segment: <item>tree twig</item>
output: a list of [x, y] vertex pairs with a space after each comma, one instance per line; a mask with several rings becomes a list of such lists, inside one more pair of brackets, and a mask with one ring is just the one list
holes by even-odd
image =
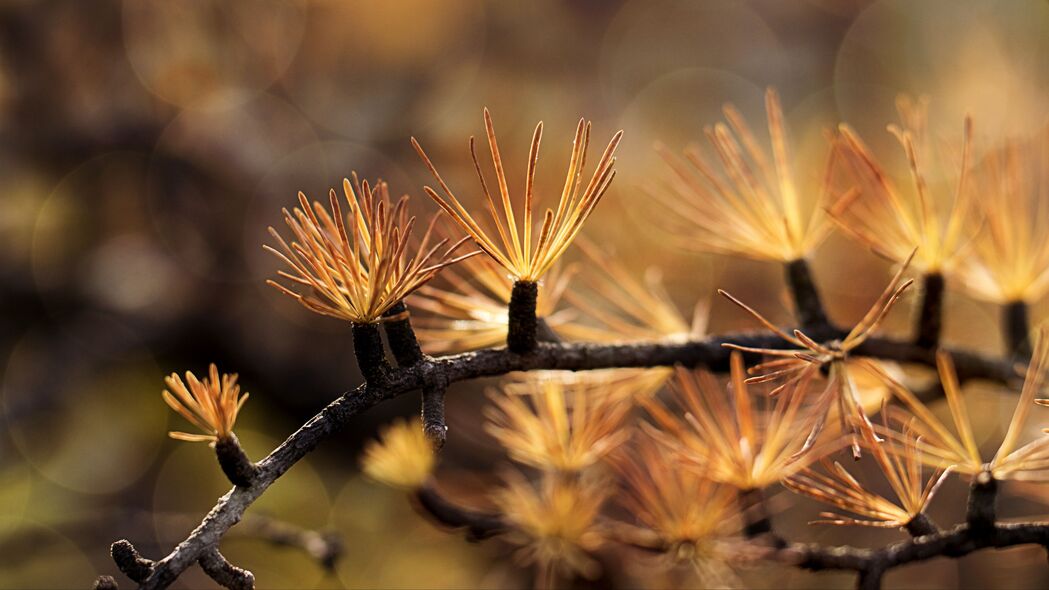
[[[138, 570], [141, 587], [147, 589], [165, 588], [206, 553], [217, 548], [224, 534], [241, 519], [246, 509], [292, 466], [351, 418], [379, 403], [438, 382], [450, 383], [483, 377], [502, 375], [512, 371], [547, 370], [591, 370], [616, 367], [691, 366], [704, 365], [715, 371], [727, 370], [729, 351], [721, 345], [727, 342], [762, 348], [783, 348], [789, 345], [773, 334], [765, 333], [733, 334], [686, 342], [645, 342], [625, 344], [539, 343], [529, 354], [515, 354], [504, 348], [494, 348], [424, 360], [411, 366], [394, 369], [378, 384], [365, 384], [339, 397], [290, 436], [268, 456], [256, 464], [257, 474], [250, 486], [235, 488], [221, 497], [197, 528], [165, 557], [153, 563], [148, 575], [142, 578], [145, 570]], [[854, 354], [934, 366], [936, 354], [908, 342], [882, 338], [870, 338]], [[960, 378], [980, 378], [1007, 383], [1017, 377], [1013, 364], [969, 352], [952, 351]]]

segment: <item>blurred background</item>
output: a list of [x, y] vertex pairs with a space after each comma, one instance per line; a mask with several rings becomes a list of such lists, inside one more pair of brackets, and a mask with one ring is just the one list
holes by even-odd
[[[587, 227], [587, 234], [638, 274], [658, 260], [671, 293], [684, 311], [722, 286], [784, 323], [788, 318], [780, 267], [771, 264], [681, 253], [663, 246], [642, 190], [666, 173], [651, 147], [657, 140], [679, 150], [721, 117], [721, 104], [732, 101], [760, 130], [764, 87], [779, 88], [793, 136], [802, 185], [818, 181], [825, 152], [823, 130], [849, 121], [902, 175], [904, 160], [884, 125], [895, 121], [894, 98], [900, 92], [930, 96], [932, 132], [957, 140], [965, 113], [973, 113], [983, 147], [1044, 125], [1049, 118], [1049, 7], [1045, 1], [683, 0], [486, 2], [245, 0], [41, 2], [5, 0], [0, 12], [0, 588], [87, 588], [98, 573], [116, 574], [108, 544], [126, 536], [149, 558], [165, 555], [228, 488], [208, 448], [168, 440], [166, 430], [185, 427], [161, 401], [162, 377], [174, 371], [205, 371], [209, 361], [238, 374], [251, 396], [237, 427], [250, 456], [260, 458], [328, 402], [359, 383], [347, 324], [310, 313], [264, 284], [279, 266], [261, 247], [299, 190], [318, 199], [352, 171], [389, 180], [392, 192], [412, 194], [417, 215], [436, 210], [420, 190], [430, 179], [408, 142], [415, 135], [460, 196], [476, 197], [466, 138], [483, 133], [481, 108], [491, 108], [512, 186], [522, 186], [531, 128], [546, 122], [537, 183], [541, 200], [559, 189], [577, 117], [593, 119], [595, 151], [620, 127], [626, 130], [615, 183]], [[235, 528], [221, 546], [230, 561], [254, 571], [259, 587], [516, 587], [527, 581], [496, 545], [469, 545], [416, 517], [403, 497], [360, 478], [356, 458], [361, 444], [393, 416], [417, 413], [416, 396], [406, 396], [359, 417], [275, 484], [250, 513], [340, 538], [345, 551], [330, 571], [306, 554]], [[890, 587], [1047, 587], [1044, 550], [1019, 549], [905, 568], [887, 577]], [[865, 311], [886, 281], [886, 265], [850, 241], [835, 235], [820, 249], [814, 268], [834, 318], [849, 323]], [[485, 383], [468, 383], [448, 392], [450, 437], [439, 474], [452, 488], [475, 489], [500, 459], [478, 424]], [[947, 340], [959, 345], [998, 353], [997, 308], [952, 293], [948, 301]], [[794, 539], [867, 544], [900, 538], [897, 533], [807, 527], [816, 506], [781, 494], [782, 526]], [[851, 576], [762, 568], [742, 575], [752, 587], [851, 587]], [[970, 397], [991, 439], [1012, 410], [1007, 393], [977, 385]], [[1002, 510], [1006, 516], [1045, 517], [1045, 488], [1009, 486]], [[960, 517], [965, 484], [953, 480], [934, 504], [932, 518], [946, 524]], [[739, 312], [719, 300], [713, 304], [712, 331], [753, 327]], [[210, 587], [212, 582], [191, 569], [176, 587]], [[888, 331], [907, 329], [906, 303], [885, 326]]]

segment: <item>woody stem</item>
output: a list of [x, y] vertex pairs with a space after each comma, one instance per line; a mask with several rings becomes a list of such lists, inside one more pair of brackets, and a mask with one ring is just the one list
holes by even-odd
[[399, 366], [411, 366], [424, 359], [424, 354], [412, 327], [408, 308], [402, 300], [389, 309], [383, 316], [385, 320], [383, 326], [392, 352]]
[[507, 348], [512, 352], [519, 354], [525, 354], [535, 350], [537, 345], [538, 323], [536, 315], [536, 309], [538, 293], [538, 286], [536, 282], [519, 280], [514, 283], [509, 304], [508, 317]]
[[1002, 310], [1002, 320], [1006, 349], [1011, 354], [1026, 357], [1031, 356], [1031, 347], [1029, 339], [1029, 331], [1030, 327], [1027, 303], [1021, 300], [1005, 304]]
[[943, 304], [945, 288], [945, 283], [943, 275], [939, 273], [930, 273], [923, 276], [923, 286], [921, 303], [919, 309], [919, 315], [917, 319], [918, 327], [915, 343], [919, 346], [925, 348], [935, 348], [939, 343], [942, 327]]
[[389, 372], [390, 368], [386, 358], [378, 324], [374, 323], [352, 323], [352, 332], [354, 347], [354, 352], [362, 375], [368, 384], [377, 384], [384, 381]]
[[804, 259], [799, 259], [786, 263], [785, 269], [787, 283], [791, 293], [802, 329], [811, 332], [819, 333], [828, 329], [831, 325], [826, 315], [820, 295], [812, 276], [808, 262]]

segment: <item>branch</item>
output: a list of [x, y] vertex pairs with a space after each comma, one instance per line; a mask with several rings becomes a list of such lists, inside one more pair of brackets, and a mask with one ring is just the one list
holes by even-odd
[[1025, 301], [1014, 301], [1003, 306], [1002, 311], [1003, 334], [1007, 353], [1030, 358], [1031, 352], [1031, 346], [1029, 336], [1030, 329], [1028, 307]]
[[245, 519], [237, 531], [246, 535], [263, 539], [275, 545], [300, 549], [317, 561], [328, 571], [333, 570], [338, 559], [343, 555], [344, 547], [342, 540], [332, 532], [321, 532], [304, 528], [266, 516], [254, 515]]
[[508, 321], [507, 344], [508, 349], [519, 354], [525, 354], [535, 349], [537, 344], [538, 324], [536, 313], [538, 294], [538, 283], [531, 281], [523, 281], [519, 280], [514, 282], [508, 308]]
[[508, 529], [507, 525], [499, 515], [486, 513], [457, 505], [442, 496], [430, 481], [415, 492], [414, 500], [417, 507], [438, 523], [452, 529], [465, 529], [467, 541], [476, 541], [486, 539]]
[[939, 343], [942, 330], [943, 304], [945, 292], [945, 282], [942, 274], [937, 273], [925, 274], [922, 281], [921, 301], [919, 311], [915, 343], [919, 346], [925, 348], [935, 348]]
[[831, 326], [825, 312], [819, 292], [815, 285], [808, 263], [805, 259], [797, 259], [786, 264], [785, 268], [787, 281], [801, 326], [807, 332], [820, 332]]
[[200, 557], [199, 562], [205, 573], [220, 585], [231, 590], [254, 590], [254, 575], [250, 572], [232, 565], [214, 548], [207, 551]]
[[802, 568], [814, 571], [831, 570], [850, 570], [858, 572], [884, 571], [906, 564], [942, 556], [961, 557], [980, 549], [990, 547], [1001, 548], [1029, 544], [1049, 545], [1049, 524], [1039, 523], [996, 524], [985, 534], [978, 534], [967, 524], [961, 524], [949, 530], [896, 543], [880, 549], [868, 549], [845, 546], [837, 547], [824, 547], [813, 544], [793, 544], [780, 552], [780, 559]]
[[249, 486], [257, 475], [258, 469], [250, 460], [241, 446], [238, 438], [231, 432], [215, 442], [215, 451], [220, 467], [231, 483], [237, 486]]
[[[619, 367], [645, 367], [682, 365], [692, 367], [704, 365], [715, 371], [727, 371], [729, 351], [721, 345], [727, 342], [762, 348], [783, 348], [790, 345], [769, 333], [729, 334], [681, 343], [651, 342], [606, 345], [583, 343], [538, 343], [530, 354], [515, 354], [502, 347], [423, 360], [411, 366], [390, 370], [379, 383], [368, 383], [342, 395], [290, 436], [268, 456], [256, 464], [256, 473], [251, 485], [235, 488], [222, 496], [196, 529], [167, 556], [153, 564], [148, 576], [138, 581], [146, 589], [165, 588], [207, 553], [217, 548], [223, 535], [240, 520], [247, 508], [259, 498], [270, 485], [326, 438], [347, 423], [349, 419], [379, 403], [437, 383], [451, 383], [483, 377], [498, 376], [514, 371], [547, 370], [590, 370]], [[893, 339], [871, 338], [853, 353], [860, 355], [935, 366], [935, 354], [910, 343]], [[960, 378], [980, 378], [1001, 382], [1015, 380], [1016, 372], [1013, 364], [963, 351], [952, 351]]]

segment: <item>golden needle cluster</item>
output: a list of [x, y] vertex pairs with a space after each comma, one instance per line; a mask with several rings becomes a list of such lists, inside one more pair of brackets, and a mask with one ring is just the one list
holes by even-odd
[[653, 421], [644, 425], [645, 432], [675, 456], [699, 470], [706, 478], [743, 490], [763, 489], [803, 468], [820, 455], [820, 450], [806, 451], [806, 437], [821, 417], [805, 395], [812, 374], [793, 383], [791, 389], [771, 399], [763, 394], [756, 399], [748, 389], [742, 354], [733, 351], [731, 358], [730, 381], [727, 393], [712, 374], [703, 371], [696, 373], [678, 367], [674, 390], [680, 411], [675, 412], [653, 401], [643, 404]]
[[208, 376], [200, 380], [192, 372], [186, 371], [185, 382], [174, 372], [164, 380], [168, 388], [162, 392], [162, 396], [167, 405], [204, 433], [196, 434], [175, 431], [168, 433], [172, 438], [192, 442], [208, 442], [212, 444], [231, 435], [239, 412], [249, 397], [248, 393], [241, 394], [236, 374], [224, 374], [220, 377], [216, 364], [210, 364]]
[[399, 420], [382, 430], [378, 441], [371, 442], [364, 449], [361, 460], [362, 471], [369, 477], [379, 482], [392, 487], [410, 490], [417, 489], [423, 485], [433, 472], [436, 462], [432, 444], [426, 436], [420, 420], [416, 419], [411, 421]]
[[913, 101], [902, 95], [896, 102], [903, 126], [890, 125], [889, 130], [903, 147], [910, 170], [909, 190], [903, 191], [897, 187], [886, 170], [852, 128], [844, 124], [839, 127], [840, 135], [836, 142], [842, 164], [854, 185], [840, 196], [830, 208], [830, 214], [839, 227], [887, 259], [898, 263], [903, 261], [918, 247], [913, 266], [923, 273], [940, 273], [952, 271], [965, 253], [973, 227], [971, 222], [976, 201], [972, 183], [972, 119], [967, 117], [964, 124], [964, 139], [950, 183], [944, 186], [939, 183], [931, 186], [927, 176], [933, 154], [927, 134], [927, 100]]
[[440, 195], [430, 187], [425, 187], [426, 193], [470, 235], [479, 247], [508, 272], [516, 281], [537, 282], [553, 265], [572, 242], [614, 178], [615, 152], [622, 137], [622, 130], [615, 134], [604, 151], [590, 180], [580, 192], [590, 138], [591, 124], [582, 119], [578, 122], [566, 179], [556, 211], [547, 208], [537, 235], [533, 241], [535, 201], [534, 184], [537, 159], [543, 128], [542, 121], [535, 128], [528, 160], [522, 222], [519, 229], [507, 182], [491, 116], [485, 108], [484, 119], [487, 137], [495, 171], [500, 204], [496, 204], [477, 157], [472, 136], [470, 140], [470, 151], [495, 231], [486, 231], [450, 189], [416, 140], [412, 137], [412, 144], [430, 170], [445, 195]]
[[799, 193], [783, 113], [778, 95], [771, 87], [765, 94], [770, 150], [766, 150], [735, 107], [728, 105], [723, 110], [728, 123], [719, 123], [705, 130], [718, 164], [714, 164], [699, 149], [689, 148], [681, 159], [662, 146], [656, 147], [673, 171], [668, 192], [656, 191], [652, 196], [665, 206], [669, 214], [661, 218], [661, 230], [668, 231], [683, 247], [766, 260], [788, 262], [804, 258], [818, 246], [828, 234], [829, 224], [823, 209], [829, 187], [830, 161], [819, 199], [806, 199]]
[[590, 387], [586, 381], [576, 382], [549, 378], [525, 385], [526, 392], [505, 393], [491, 392], [489, 397], [494, 405], [485, 409], [486, 431], [503, 446], [514, 461], [540, 469], [562, 472], [579, 472], [591, 467], [628, 439], [630, 434], [624, 423], [631, 409], [630, 404]]
[[[889, 415], [915, 432], [920, 440], [917, 446], [926, 464], [936, 467], [947, 465], [957, 472], [970, 475], [978, 474], [987, 466], [995, 479], [1045, 479], [1049, 474], [1045, 471], [1049, 464], [1049, 438], [1041, 438], [1017, 448], [1030, 414], [1038, 402], [1037, 395], [1043, 391], [1047, 381], [1046, 371], [1049, 367], [1049, 327], [1041, 327], [1038, 332], [1034, 351], [1017, 405], [998, 450], [989, 463], [985, 462], [979, 450], [959, 383], [950, 356], [942, 352], [936, 356], [942, 386], [949, 406], [954, 429], [949, 428], [907, 388], [887, 375], [883, 376], [895, 397], [901, 402], [906, 411], [898, 407], [889, 408]], [[885, 428], [878, 431], [891, 441], [904, 444], [908, 439], [896, 431]]]
[[300, 207], [291, 212], [284, 210], [284, 218], [294, 237], [289, 245], [272, 226], [269, 231], [281, 248], [265, 247], [290, 267], [290, 271], [279, 271], [280, 276], [305, 291], [299, 292], [272, 280], [267, 282], [314, 312], [362, 324], [377, 322], [383, 313], [437, 274], [440, 269], [473, 255], [476, 251], [455, 258], [451, 255], [464, 241], [459, 241], [446, 248], [448, 239], [429, 245], [436, 217], [430, 224], [416, 248], [412, 246], [411, 237], [416, 220], [407, 213], [407, 195], [392, 205], [387, 184], [380, 181], [372, 188], [367, 181], [360, 182], [354, 173], [352, 182], [344, 178], [343, 191], [349, 211], [345, 219], [334, 188], [329, 193], [330, 214], [319, 201], [310, 204], [303, 193], [299, 193]]
[[599, 565], [589, 554], [600, 548], [604, 540], [598, 521], [601, 511], [613, 488], [606, 479], [592, 476], [570, 477], [544, 477], [535, 485], [517, 471], [509, 470], [505, 476], [505, 484], [493, 496], [494, 502], [515, 529], [505, 539], [520, 546], [516, 556], [523, 564], [534, 564], [538, 567], [537, 588], [556, 588], [558, 579], [570, 579], [574, 574], [593, 579], [600, 571]]
[[970, 225], [975, 236], [957, 273], [958, 282], [976, 297], [998, 303], [1035, 302], [1049, 290], [1049, 126], [1029, 138], [1014, 141], [984, 157], [977, 165], [975, 176], [975, 190], [981, 197], [977, 208], [980, 216]]
[[838, 462], [822, 461], [825, 474], [809, 468], [782, 481], [787, 488], [861, 517], [857, 518], [833, 513], [821, 513], [821, 523], [843, 525], [861, 525], [886, 528], [905, 528], [921, 516], [950, 471], [941, 465], [935, 468], [925, 478], [925, 462], [921, 449], [921, 440], [910, 428], [905, 428], [896, 444], [887, 444], [874, 438], [872, 433], [865, 433], [864, 448], [874, 458], [895, 496], [895, 501], [878, 494], [858, 480]]
[[748, 383], [780, 382], [770, 395], [779, 395], [787, 386], [810, 379], [825, 367], [829, 375], [828, 384], [817, 400], [821, 418], [816, 421], [805, 444], [806, 450], [812, 446], [823, 429], [832, 408], [836, 406], [843, 430], [851, 433], [851, 445], [856, 458], [860, 455], [860, 430], [872, 431], [873, 429], [849, 370], [848, 355], [870, 337], [905, 290], [912, 284], [912, 280], [903, 281], [903, 276], [914, 255], [913, 250], [878, 299], [863, 317], [842, 340], [824, 344], [818, 343], [799, 330], [794, 330], [792, 335], [783, 331], [755, 310], [723, 291], [719, 292], [751, 315], [764, 326], [797, 348], [793, 350], [757, 348], [728, 344], [724, 345], [737, 350], [777, 357], [753, 367], [748, 371], [756, 375], [748, 379]]

